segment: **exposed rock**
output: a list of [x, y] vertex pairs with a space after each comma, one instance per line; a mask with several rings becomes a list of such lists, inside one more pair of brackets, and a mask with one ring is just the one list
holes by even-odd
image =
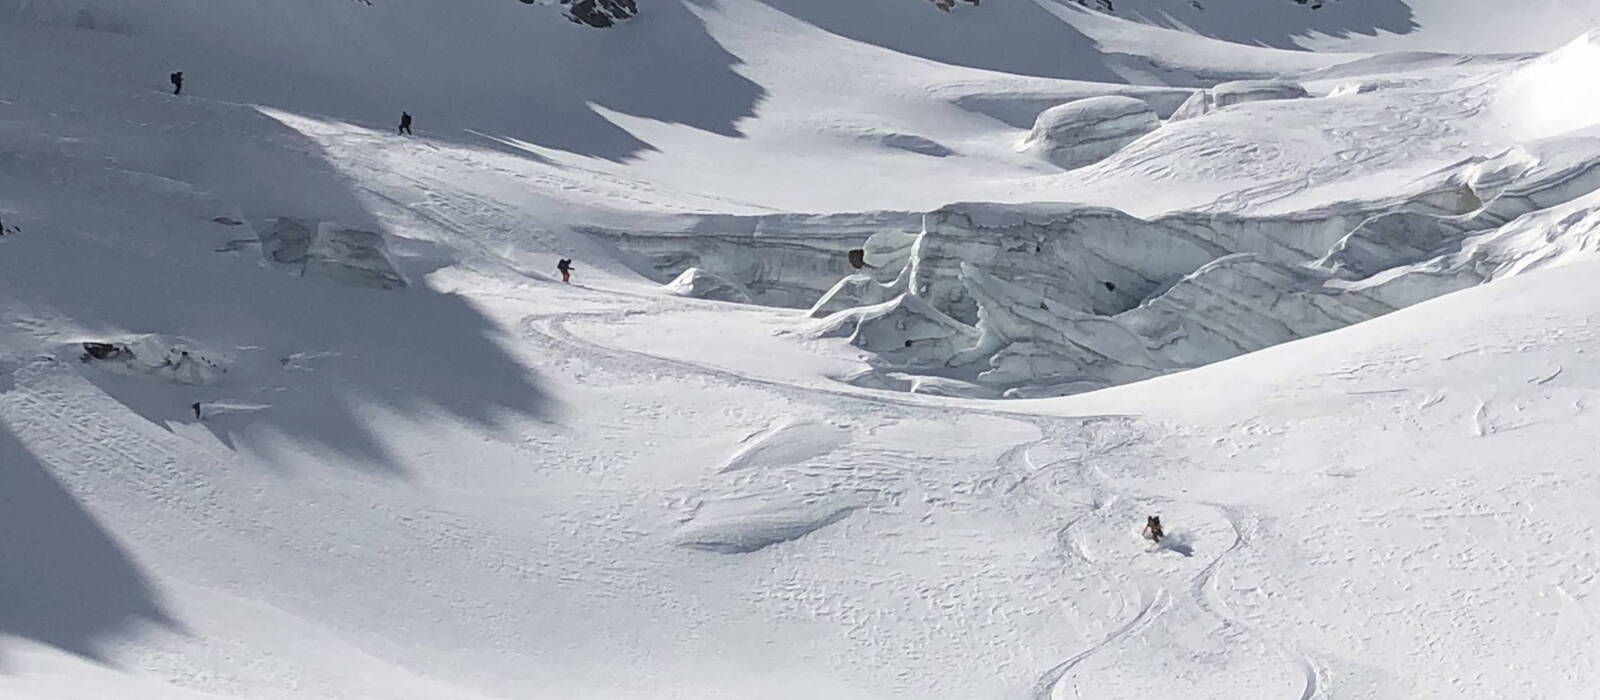
[[1248, 102], [1305, 98], [1310, 95], [1299, 83], [1277, 80], [1250, 80], [1225, 82], [1208, 89], [1196, 91], [1169, 119], [1175, 121], [1199, 117], [1233, 105]]
[[1133, 141], [1159, 127], [1160, 123], [1155, 111], [1145, 102], [1136, 98], [1120, 96], [1101, 96], [1066, 103], [1046, 110], [1038, 116], [1032, 129], [1023, 143], [1023, 148], [1062, 168], [1072, 169], [1102, 160]]
[[564, 14], [570, 21], [596, 28], [606, 28], [631, 18], [637, 14], [637, 6], [635, 0], [560, 0]]
[[118, 374], [163, 382], [193, 385], [208, 385], [220, 380], [225, 373], [230, 362], [219, 353], [203, 350], [192, 341], [180, 337], [155, 334], [145, 334], [121, 340], [91, 341], [82, 343], [84, 352], [80, 357], [81, 361]]
[[709, 272], [696, 268], [689, 268], [671, 282], [663, 286], [666, 292], [675, 296], [738, 303], [751, 303], [751, 295], [742, 286]]

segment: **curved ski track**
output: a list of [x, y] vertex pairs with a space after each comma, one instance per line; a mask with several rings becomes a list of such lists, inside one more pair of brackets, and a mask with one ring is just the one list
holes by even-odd
[[[1083, 484], [1091, 490], [1091, 508], [1070, 520], [1057, 531], [1057, 540], [1065, 551], [1098, 569], [1096, 561], [1071, 534], [1074, 527], [1123, 497], [1159, 502], [1182, 502], [1175, 499], [1118, 493], [1105, 486], [1103, 473], [1091, 477], [1088, 459], [1129, 445], [1135, 438], [1057, 460], [1041, 467], [1033, 462], [1030, 449], [1058, 438], [1060, 426], [1128, 418], [1114, 415], [1059, 419], [1005, 410], [950, 406], [852, 390], [802, 386], [744, 375], [714, 366], [594, 342], [572, 332], [566, 325], [573, 320], [621, 319], [650, 312], [649, 308], [531, 315], [522, 318], [527, 340], [537, 343], [557, 343], [581, 350], [582, 354], [628, 361], [624, 365], [639, 371], [658, 371], [673, 375], [710, 377], [731, 385], [758, 386], [788, 398], [803, 398], [807, 395], [847, 398], [881, 407], [995, 416], [1028, 422], [1039, 428], [1042, 437], [1013, 446], [1000, 459], [1002, 470], [1016, 472], [1009, 466], [1020, 458], [1032, 471], [1013, 475], [1012, 491], [1028, 482], [1033, 475], [1047, 473], [1068, 462], [1077, 463]], [[1226, 625], [1246, 631], [1293, 663], [1306, 680], [1296, 700], [1320, 700], [1328, 696], [1327, 673], [1318, 660], [1285, 644], [1277, 643], [1233, 613], [1217, 589], [1216, 576], [1226, 562], [1249, 544], [1244, 521], [1249, 517], [1234, 507], [1210, 502], [1198, 502], [1221, 512], [1234, 532], [1234, 541], [1191, 579], [1190, 596], [1197, 606]], [[1140, 586], [1137, 594], [1139, 611], [1097, 642], [1043, 672], [1033, 686], [1033, 700], [1049, 700], [1058, 684], [1078, 665], [1125, 638], [1144, 631], [1177, 603], [1164, 586]], [[649, 300], [643, 295], [625, 294], [636, 299]]]

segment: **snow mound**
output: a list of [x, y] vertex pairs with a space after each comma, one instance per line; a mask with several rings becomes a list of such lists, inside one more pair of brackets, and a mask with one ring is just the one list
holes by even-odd
[[221, 354], [202, 350], [194, 342], [184, 338], [157, 334], [145, 334], [122, 340], [85, 341], [81, 344], [82, 352], [79, 357], [82, 362], [117, 374], [163, 382], [190, 385], [207, 385], [216, 383], [225, 375], [231, 362]]
[[1297, 99], [1309, 97], [1307, 90], [1299, 83], [1279, 80], [1249, 80], [1224, 82], [1209, 89], [1197, 91], [1170, 117], [1174, 121], [1200, 117], [1236, 104], [1261, 101]]
[[827, 130], [840, 138], [860, 144], [882, 148], [900, 150], [922, 155], [941, 158], [953, 155], [954, 151], [935, 140], [919, 135], [869, 126], [852, 125], [832, 126]]
[[775, 424], [767, 430], [748, 437], [741, 446], [716, 472], [724, 473], [757, 467], [774, 467], [798, 464], [833, 452], [849, 442], [850, 431], [835, 425], [813, 421], [786, 419]]
[[702, 505], [691, 520], [680, 527], [671, 539], [678, 546], [727, 554], [741, 554], [755, 552], [774, 545], [799, 539], [841, 520], [860, 507], [856, 504], [802, 503], [788, 503], [752, 498], [731, 498]]
[[846, 309], [880, 304], [896, 297], [905, 292], [908, 275], [903, 273], [889, 284], [880, 283], [870, 275], [864, 274], [851, 275], [842, 279], [813, 305], [807, 314], [813, 318], [822, 318]]
[[376, 232], [347, 227], [331, 222], [321, 222], [289, 217], [277, 217], [261, 225], [257, 230], [262, 256], [271, 264], [301, 276], [317, 277], [355, 286], [393, 289], [406, 287], [407, 283], [389, 257], [383, 235]]
[[977, 340], [977, 333], [973, 328], [942, 313], [919, 296], [904, 294], [894, 299], [880, 304], [843, 311], [822, 320], [809, 331], [809, 336], [823, 338], [846, 337], [853, 346], [891, 358], [926, 365], [940, 366]]
[[1158, 128], [1160, 123], [1156, 113], [1149, 104], [1136, 98], [1121, 96], [1102, 96], [1070, 102], [1050, 108], [1040, 113], [1022, 146], [1024, 150], [1031, 152], [1065, 169], [1080, 167], [1104, 159], [1141, 136]]
[[663, 287], [666, 292], [675, 296], [738, 303], [752, 303], [752, 297], [748, 290], [741, 285], [699, 268], [689, 268]]

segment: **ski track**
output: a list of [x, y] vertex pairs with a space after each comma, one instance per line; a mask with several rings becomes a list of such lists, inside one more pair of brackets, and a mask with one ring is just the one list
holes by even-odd
[[1070, 672], [1074, 667], [1124, 638], [1149, 628], [1158, 617], [1172, 606], [1172, 600], [1164, 587], [1140, 587], [1141, 609], [1128, 621], [1110, 633], [1103, 639], [1045, 672], [1034, 686], [1032, 697], [1036, 700], [1051, 700], [1056, 687]]
[[[1297, 700], [1317, 700], [1328, 696], [1327, 673], [1318, 660], [1283, 643], [1276, 642], [1232, 612], [1217, 587], [1217, 576], [1225, 564], [1248, 546], [1246, 521], [1254, 518], [1236, 507], [1212, 502], [1193, 502], [1165, 497], [1126, 493], [1107, 487], [1105, 475], [1090, 464], [1091, 460], [1134, 444], [1136, 436], [1103, 446], [1089, 446], [1085, 451], [1039, 466], [1032, 460], [1031, 451], [1038, 446], [1062, 439], [1062, 431], [1068, 427], [1081, 428], [1102, 421], [1131, 420], [1128, 416], [1108, 415], [1061, 419], [1002, 410], [954, 406], [824, 387], [808, 387], [745, 375], [712, 366], [594, 342], [572, 332], [566, 325], [578, 320], [616, 320], [651, 312], [651, 307], [605, 311], [528, 315], [521, 321], [530, 342], [563, 344], [578, 352], [577, 356], [599, 355], [622, 361], [635, 372], [658, 374], [661, 369], [676, 377], [701, 376], [736, 386], [757, 386], [791, 399], [821, 396], [862, 401], [883, 408], [911, 409], [939, 413], [956, 412], [1006, 418], [1031, 423], [1041, 431], [1041, 438], [1013, 445], [998, 459], [1000, 471], [1010, 473], [1014, 483], [1003, 492], [1009, 493], [1066, 464], [1077, 464], [1081, 485], [1090, 491], [1090, 508], [1059, 527], [1056, 537], [1063, 550], [1112, 579], [1073, 535], [1073, 528], [1124, 498], [1160, 503], [1179, 503], [1212, 507], [1225, 518], [1234, 534], [1233, 542], [1191, 579], [1190, 600], [1203, 611], [1217, 618], [1223, 625], [1239, 628], [1291, 662], [1305, 681]], [[1032, 696], [1035, 700], [1050, 700], [1056, 688], [1080, 664], [1123, 640], [1151, 628], [1177, 603], [1164, 586], [1136, 585], [1138, 612], [1095, 643], [1043, 672], [1033, 685]], [[1049, 507], [1065, 506], [1041, 497], [1034, 489], [1022, 489]], [[1017, 474], [1016, 463], [1022, 462], [1032, 471]], [[651, 299], [643, 295], [624, 294], [641, 299]]]
[[1208, 502], [1202, 504], [1215, 509], [1225, 517], [1234, 535], [1234, 541], [1194, 577], [1191, 592], [1194, 600], [1201, 609], [1221, 620], [1224, 625], [1238, 628], [1261, 641], [1264, 645], [1277, 651], [1293, 664], [1304, 677], [1304, 686], [1297, 700], [1314, 700], [1325, 697], [1327, 683], [1321, 666], [1311, 656], [1270, 638], [1232, 611], [1218, 589], [1217, 576], [1224, 564], [1248, 545], [1246, 521], [1251, 517], [1233, 507]]

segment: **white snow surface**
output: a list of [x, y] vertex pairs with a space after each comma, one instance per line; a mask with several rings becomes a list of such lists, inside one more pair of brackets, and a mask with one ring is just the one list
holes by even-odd
[[[0, 0], [0, 699], [490, 698], [1213, 699], [1591, 698], [1600, 683], [1600, 557], [1593, 520], [1600, 260], [1600, 12], [1587, 2], [1462, 0], [1119, 0], [1110, 14], [1062, 0], [962, 3], [946, 14], [925, 0], [660, 0], [617, 28], [591, 31], [536, 3], [401, 0]], [[1161, 515], [1169, 537], [1156, 548], [1138, 536], [1146, 515]], [[82, 359], [87, 341], [127, 348], [110, 359]], [[416, 116], [414, 137], [393, 133], [402, 109]], [[572, 285], [554, 273], [560, 258], [575, 259]]]

